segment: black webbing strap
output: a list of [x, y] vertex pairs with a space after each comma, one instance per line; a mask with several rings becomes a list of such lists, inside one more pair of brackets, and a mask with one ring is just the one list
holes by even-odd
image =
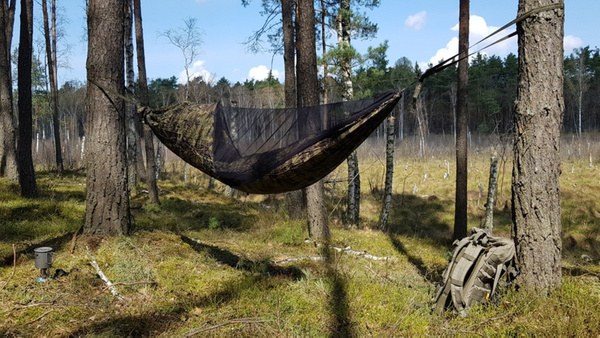
[[[420, 77], [417, 83], [413, 96], [413, 104], [415, 104], [422, 86], [422, 84], [426, 78], [447, 68], [457, 63], [462, 60], [478, 53], [485, 49], [501, 42], [514, 36], [518, 33], [515, 31], [473, 52], [459, 58], [460, 53], [458, 53], [449, 58], [426, 70]], [[563, 2], [549, 5], [536, 8], [520, 15], [516, 18], [480, 40], [469, 47], [469, 49], [479, 44], [488, 39], [512, 25], [518, 23], [531, 16], [539, 13], [545, 11], [564, 8]]]

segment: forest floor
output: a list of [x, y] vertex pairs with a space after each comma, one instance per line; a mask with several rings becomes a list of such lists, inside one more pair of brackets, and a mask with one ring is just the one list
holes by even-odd
[[[107, 237], [79, 235], [73, 243], [73, 234], [81, 225], [85, 209], [85, 176], [77, 171], [58, 176], [49, 171], [37, 174], [42, 197], [32, 200], [20, 199], [17, 183], [0, 180], [0, 336], [394, 336], [596, 336], [600, 328], [600, 167], [583, 160], [565, 160], [562, 165], [563, 287], [545, 296], [503, 289], [492, 305], [472, 307], [466, 319], [451, 311], [441, 316], [432, 314], [430, 300], [451, 251], [454, 208], [454, 175], [452, 158], [432, 157], [426, 159], [406, 158], [396, 161], [393, 205], [387, 234], [377, 229], [384, 170], [381, 156], [361, 156], [362, 184], [361, 225], [351, 230], [343, 225], [344, 166], [327, 177], [326, 196], [333, 242], [329, 248], [307, 241], [306, 221], [289, 220], [281, 197], [248, 196], [224, 197], [219, 187], [207, 192], [205, 177], [191, 175], [191, 182], [185, 186], [173, 172], [159, 182], [162, 206], [150, 206], [143, 191], [132, 194], [133, 228], [129, 236]], [[487, 155], [472, 155], [469, 166], [469, 227], [479, 226], [483, 217], [489, 167]], [[510, 236], [510, 164], [501, 162], [495, 218], [495, 235]], [[55, 251], [51, 280], [37, 281], [41, 272], [34, 267], [33, 248], [50, 245]], [[92, 260], [114, 285], [116, 296], [99, 276]]]

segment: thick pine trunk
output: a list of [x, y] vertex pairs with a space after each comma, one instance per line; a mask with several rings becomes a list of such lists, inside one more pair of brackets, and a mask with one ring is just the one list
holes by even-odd
[[[518, 24], [519, 64], [518, 88], [514, 122], [514, 156], [512, 194], [513, 218], [513, 233], [515, 237], [516, 252], [520, 273], [516, 281], [518, 286], [538, 292], [543, 292], [559, 287], [561, 283], [561, 214], [559, 180], [560, 171], [559, 142], [564, 108], [563, 95], [563, 34], [564, 10], [560, 8], [548, 10], [535, 14]], [[519, 0], [519, 13], [521, 14], [538, 7], [553, 4], [563, 5], [563, 0]]]
[[[298, 10], [296, 31], [297, 39], [297, 93], [298, 97], [297, 106], [302, 107], [315, 106], [319, 104], [319, 87], [317, 75], [316, 55], [315, 18], [314, 2], [310, 1], [298, 1]], [[330, 237], [329, 228], [323, 202], [323, 182], [319, 181], [306, 189], [309, 233], [314, 240], [329, 241]]]
[[19, 116], [18, 166], [19, 176], [19, 181], [21, 188], [21, 196], [29, 198], [37, 197], [38, 193], [32, 157], [32, 94], [31, 85], [32, 51], [33, 13], [33, 0], [21, 0], [20, 31], [18, 62], [18, 80], [19, 94], [18, 98]]
[[[85, 150], [86, 168], [86, 213], [84, 227], [84, 232], [88, 234], [117, 235], [128, 233], [130, 221], [129, 204], [129, 195], [127, 183], [127, 165], [125, 127], [126, 122], [124, 101], [117, 96], [109, 97], [105, 93], [123, 93], [124, 81], [124, 48], [123, 31], [124, 9], [122, 1], [116, 0], [89, 0], [87, 13], [88, 27], [87, 87], [86, 110], [88, 115], [86, 120], [87, 142]], [[104, 93], [98, 86], [104, 88]]]
[[11, 180], [18, 180], [18, 175], [16, 153], [16, 131], [14, 119], [12, 87], [11, 56], [11, 45], [16, 1], [12, 0], [9, 4], [7, 1], [0, 1], [0, 129], [0, 174], [5, 177]]

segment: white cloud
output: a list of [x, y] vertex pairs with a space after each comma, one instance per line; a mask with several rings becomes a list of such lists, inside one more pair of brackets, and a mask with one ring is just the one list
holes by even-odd
[[[483, 17], [471, 14], [469, 24], [469, 42], [471, 46], [478, 42], [490, 34], [496, 31], [499, 27], [488, 25]], [[516, 53], [517, 42], [515, 37], [489, 47], [481, 51], [482, 54], [495, 55], [502, 57], [511, 52]], [[453, 36], [444, 49], [439, 49], [434, 56], [430, 58], [429, 63], [436, 64], [442, 59], [446, 59], [455, 55], [458, 53], [458, 38]], [[478, 44], [469, 51], [474, 52], [513, 32], [515, 28], [509, 28], [500, 32], [486, 40]], [[450, 29], [453, 31], [458, 32], [460, 26], [457, 24]]]
[[584, 43], [582, 39], [578, 37], [572, 35], [568, 35], [564, 37], [563, 46], [564, 44], [564, 54], [568, 54], [572, 53], [573, 49], [583, 47]]
[[447, 44], [445, 48], [439, 49], [434, 56], [430, 58], [429, 63], [433, 64], [434, 65], [443, 60], [445, 60], [457, 54], [458, 52], [458, 39], [457, 37], [453, 37]]
[[413, 30], [419, 30], [423, 29], [426, 23], [426, 19], [427, 13], [426, 11], [422, 11], [416, 14], [412, 15], [411, 15], [406, 19], [404, 23], [406, 29], [407, 28]]
[[[204, 68], [205, 60], [200, 60], [193, 63], [191, 67], [189, 68], [190, 80], [201, 76], [203, 80], [207, 82], [211, 82], [214, 78], [213, 74]], [[178, 76], [178, 83], [185, 84], [187, 81], [185, 70], [182, 70]]]
[[270, 71], [272, 71], [273, 78], [274, 77], [278, 79], [279, 79], [280, 75], [279, 71], [274, 69], [272, 70], [263, 65], [259, 65], [250, 69], [248, 76], [249, 79], [252, 79], [257, 81], [261, 81], [267, 79]]

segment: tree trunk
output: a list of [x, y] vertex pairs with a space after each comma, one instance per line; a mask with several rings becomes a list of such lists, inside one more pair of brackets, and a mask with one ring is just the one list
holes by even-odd
[[37, 187], [32, 157], [32, 80], [31, 72], [32, 68], [32, 43], [33, 21], [33, 0], [21, 0], [20, 29], [20, 34], [18, 58], [18, 84], [19, 92], [18, 99], [19, 121], [18, 158], [19, 181], [21, 189], [21, 196], [28, 198], [34, 198], [38, 196], [38, 192]]
[[[538, 292], [545, 292], [561, 286], [561, 212], [559, 182], [560, 168], [559, 148], [560, 134], [564, 110], [563, 91], [563, 41], [564, 9], [560, 8], [542, 11], [522, 21], [517, 25], [518, 39], [519, 65], [518, 88], [514, 120], [514, 159], [512, 183], [513, 233], [515, 237], [516, 255], [520, 270], [516, 282], [519, 287]], [[519, 15], [538, 7], [552, 4], [563, 5], [563, 0], [519, 0]]]
[[[137, 117], [135, 104], [127, 102], [126, 107], [127, 130], [128, 180], [129, 190], [132, 191], [135, 189], [137, 182], [137, 169], [138, 155], [137, 151], [138, 137], [136, 126]], [[125, 7], [124, 31], [125, 51], [126, 77], [126, 87], [129, 93], [133, 93], [134, 89], [134, 66], [133, 62], [134, 54], [133, 38], [132, 29], [133, 29], [132, 0], [125, 0]]]
[[[283, 28], [284, 50], [284, 59], [285, 77], [284, 82], [285, 108], [292, 108], [296, 106], [297, 97], [296, 90], [296, 78], [295, 74], [296, 70], [295, 59], [294, 32], [293, 18], [294, 0], [282, 0], [282, 18]], [[285, 193], [286, 204], [289, 217], [293, 220], [298, 220], [302, 218], [305, 205], [302, 190]]]
[[456, 174], [455, 207], [454, 239], [460, 239], [467, 236], [467, 159], [468, 154], [467, 143], [467, 132], [468, 126], [467, 122], [468, 106], [468, 57], [467, 59], [469, 44], [469, 0], [460, 0], [459, 29], [459, 56], [461, 59], [458, 64], [458, 76], [456, 110]]
[[394, 166], [394, 148], [395, 142], [394, 124], [395, 124], [393, 115], [390, 115], [387, 119], [386, 144], [386, 168], [385, 179], [384, 196], [382, 206], [382, 210], [379, 221], [379, 228], [386, 233], [388, 229], [388, 220], [391, 207], [392, 197], [393, 178]]
[[493, 235], [493, 220], [495, 200], [497, 188], [498, 161], [498, 155], [495, 149], [492, 153], [490, 160], [490, 170], [488, 186], [488, 193], [487, 197], [485, 219], [484, 228], [489, 235]]
[[2, 0], [0, 3], [0, 129], [0, 169], [0, 174], [5, 177], [11, 180], [18, 180], [18, 175], [16, 153], [16, 132], [13, 107], [13, 96], [11, 62], [11, 47], [15, 8], [16, 0], [8, 1]]
[[[298, 1], [298, 12], [296, 25], [297, 45], [297, 91], [298, 99], [297, 103], [298, 107], [314, 106], [319, 104], [319, 87], [317, 75], [316, 54], [315, 21], [315, 15], [314, 2], [310, 1]], [[330, 233], [323, 201], [323, 184], [322, 180], [306, 188], [307, 200], [307, 206], [309, 229], [309, 235], [314, 239], [324, 241], [330, 241]]]
[[46, 46], [46, 51], [48, 70], [50, 89], [50, 104], [52, 115], [54, 134], [55, 154], [56, 168], [59, 173], [64, 170], [60, 134], [60, 119], [58, 107], [58, 97], [56, 52], [55, 53], [56, 45], [56, 11], [55, 0], [52, 0], [52, 27], [50, 27], [48, 16], [47, 0], [42, 0], [42, 7], [44, 27], [44, 31]]
[[122, 1], [116, 0], [89, 0], [87, 12], [88, 28], [87, 87], [86, 110], [88, 114], [86, 124], [87, 137], [86, 154], [86, 213], [84, 227], [84, 232], [88, 234], [118, 235], [127, 233], [130, 225], [129, 196], [127, 181], [126, 130], [125, 106], [122, 99], [109, 93], [113, 92], [123, 94], [124, 82], [124, 34], [123, 30], [124, 8]]
[[[149, 106], [149, 101], [145, 61], [145, 55], [143, 33], [141, 10], [140, 0], [133, 0], [134, 8], [137, 62], [138, 66], [139, 97], [141, 105], [145, 106]], [[146, 158], [146, 171], [145, 175], [148, 187], [149, 199], [152, 204], [159, 205], [159, 200], [157, 182], [157, 162], [155, 157], [154, 142], [154, 136], [149, 126], [143, 124], [143, 129]]]
[[[346, 223], [351, 226], [357, 226], [359, 222], [360, 212], [360, 174], [357, 154], [354, 150], [347, 159], [348, 177], [348, 189], [346, 219]], [[338, 46], [342, 49], [346, 48], [350, 48], [351, 44], [350, 29], [351, 17], [350, 0], [341, 0], [339, 11], [336, 17], [336, 29]], [[353, 88], [351, 58], [342, 58], [340, 61], [342, 96], [343, 101], [349, 101], [353, 99]]]

